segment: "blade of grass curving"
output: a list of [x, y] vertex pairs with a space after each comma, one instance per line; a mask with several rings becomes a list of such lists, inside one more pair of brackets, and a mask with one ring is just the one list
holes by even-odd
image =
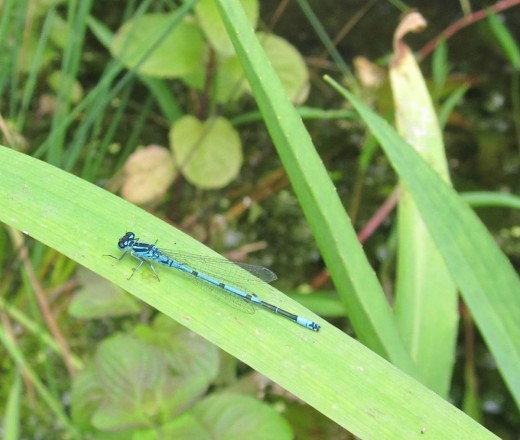
[[496, 38], [509, 61], [515, 70], [520, 70], [520, 48], [515, 38], [503, 22], [497, 17], [496, 13], [491, 10], [488, 10], [488, 21], [491, 30]]
[[18, 132], [23, 133], [25, 122], [28, 115], [30, 105], [36, 89], [38, 78], [41, 74], [42, 63], [48, 42], [50, 31], [55, 21], [57, 15], [56, 10], [53, 6], [47, 13], [39, 35], [37, 47], [32, 61], [30, 67], [27, 77], [24, 81], [23, 94], [19, 110], [17, 111], [16, 124], [16, 128]]
[[[164, 80], [157, 78], [152, 78], [145, 75], [136, 75], [145, 83], [151, 91], [162, 111], [171, 124], [181, 117], [183, 113], [173, 94], [171, 93], [171, 89]], [[113, 34], [110, 29], [101, 22], [91, 16], [88, 20], [89, 27], [96, 36], [100, 42], [105, 48], [109, 49], [110, 44]]]
[[318, 334], [267, 312], [259, 311], [253, 317], [223, 304], [197, 283], [167, 268], [157, 267], [161, 280], [157, 281], [151, 271], [144, 268], [127, 280], [136, 264], [131, 258], [118, 262], [102, 255], [117, 254], [117, 240], [128, 230], [134, 230], [144, 240], [168, 247], [175, 246], [184, 251], [202, 255], [217, 256], [214, 252], [159, 219], [106, 191], [57, 168], [4, 147], [0, 147], [0, 179], [2, 186], [0, 193], [0, 220], [22, 231], [117, 284], [152, 306], [209, 340], [276, 382], [361, 438], [394, 438], [423, 439], [426, 431], [432, 438], [455, 439], [461, 438], [482, 439], [496, 438], [472, 419], [359, 343], [321, 320], [268, 285], [262, 284], [254, 285], [256, 294], [291, 311], [316, 320], [323, 326]]
[[[0, 96], [4, 96], [4, 89], [8, 86], [8, 81], [14, 77], [13, 69], [16, 69], [16, 55], [19, 51], [19, 46], [13, 44], [13, 40], [9, 34], [13, 26], [12, 18], [15, 14], [15, 6], [27, 8], [27, 5], [22, 4], [16, 0], [6, 0], [2, 2], [2, 12], [0, 15], [0, 49], [3, 55], [2, 61], [3, 67], [0, 71]], [[3, 110], [4, 116], [5, 118], [5, 110]]]
[[[315, 33], [321, 41], [323, 45], [338, 68], [348, 84], [353, 89], [358, 88], [358, 83], [356, 78], [342, 56], [340, 52], [336, 47], [337, 43], [333, 42], [329, 36], [327, 31], [318, 18], [307, 0], [297, 0], [297, 3], [304, 14], [307, 20], [312, 27]], [[355, 26], [355, 22], [359, 19], [361, 14], [358, 13], [357, 16], [352, 18], [350, 25], [351, 27]], [[374, 2], [368, 2], [364, 9], [364, 13], [373, 6]]]
[[[90, 181], [94, 181], [97, 176], [101, 175], [100, 170], [109, 152], [110, 147], [116, 140], [116, 136], [117, 130], [124, 125], [124, 130], [128, 131], [126, 124], [125, 115], [127, 111], [133, 89], [133, 87], [127, 87], [122, 91], [118, 105], [111, 117], [107, 128], [104, 123], [106, 117], [105, 112], [106, 108], [101, 108], [96, 121], [95, 128], [90, 135], [95, 138], [100, 139], [96, 149], [96, 154], [87, 155], [84, 162], [82, 171], [80, 176]], [[79, 146], [87, 144], [86, 139], [90, 130], [85, 130], [83, 125], [81, 137], [78, 132], [71, 144], [71, 148], [81, 150]], [[149, 117], [150, 108], [144, 104], [142, 109], [139, 113], [138, 119], [135, 124], [132, 124], [132, 131], [139, 127], [142, 127], [142, 118]], [[94, 106], [90, 111], [96, 110]]]
[[280, 81], [267, 58], [257, 38], [244, 18], [242, 9], [238, 1], [217, 1], [223, 19], [271, 136], [320, 249], [330, 271], [336, 287], [347, 309], [347, 313], [360, 340], [374, 350], [411, 375], [415, 375], [415, 367], [401, 339], [391, 310], [375, 274], [369, 264], [350, 221], [323, 164], [314, 147], [301, 119], [288, 99]]
[[441, 128], [444, 128], [446, 125], [449, 117], [456, 105], [461, 101], [463, 97], [469, 89], [469, 85], [463, 85], [454, 90], [449, 96], [445, 99], [440, 108], [438, 117]]
[[[51, 142], [54, 129], [59, 133], [64, 132], [76, 119], [79, 115], [87, 109], [87, 116], [82, 119], [80, 127], [82, 132], [87, 132], [94, 123], [99, 114], [136, 75], [135, 70], [128, 71], [111, 87], [112, 83], [124, 68], [122, 64], [117, 61], [111, 62], [99, 82], [83, 100], [66, 115], [56, 123], [56, 126], [44, 142], [38, 148], [35, 153], [36, 158], [45, 155], [49, 156], [51, 147], [56, 148]], [[172, 18], [171, 27], [164, 32], [151, 46], [149, 50], [135, 66], [136, 70], [143, 63], [167, 34], [172, 29], [190, 12], [196, 0], [189, 0], [176, 10], [176, 14]], [[75, 148], [67, 151], [61, 166], [65, 169], [69, 170], [73, 169], [81, 152], [81, 148]], [[150, 1], [141, 2], [135, 16], [145, 13]], [[92, 23], [92, 21], [85, 17], [85, 22]], [[103, 39], [107, 35], [102, 33]], [[76, 147], [82, 144], [76, 143]], [[95, 29], [99, 32], [99, 27]]]
[[6, 404], [5, 405], [2, 421], [3, 440], [16, 440], [20, 438], [20, 431], [21, 419], [20, 415], [21, 411], [21, 404], [23, 393], [23, 385], [20, 373], [18, 371], [14, 376], [13, 384], [12, 382]]
[[25, 31], [25, 18], [28, 13], [29, 6], [24, 2], [2, 2], [2, 20], [1, 24], [2, 28], [2, 40], [0, 40], [0, 48], [2, 55], [2, 67], [0, 70], [0, 96], [2, 96], [2, 113], [3, 117], [9, 115], [14, 118], [19, 107], [19, 91], [23, 88], [21, 85], [25, 79], [25, 74], [22, 68], [22, 64], [26, 58], [28, 41], [24, 39]]
[[85, 35], [87, 29], [86, 20], [92, 6], [93, 0], [88, 0], [80, 2], [70, 2], [67, 4], [68, 8], [68, 18], [67, 27], [71, 37], [67, 39], [67, 43], [63, 51], [59, 85], [58, 87], [56, 105], [53, 115], [51, 129], [49, 137], [53, 148], [49, 150], [46, 158], [48, 162], [55, 164], [61, 164], [66, 154], [65, 141], [66, 132], [65, 127], [62, 128], [61, 120], [67, 115], [72, 104], [72, 89], [79, 71], [80, 62]]
[[[21, 325], [44, 345], [51, 350], [58, 354], [62, 353], [61, 349], [56, 340], [51, 337], [44, 328], [23, 313], [23, 312], [13, 305], [5, 301], [3, 297], [0, 297], [0, 310], [6, 313], [14, 320]], [[75, 369], [80, 369], [84, 368], [83, 362], [76, 356], [72, 356], [71, 360]]]
[[1, 326], [0, 328], [0, 342], [5, 348], [20, 370], [24, 372], [48, 407], [55, 414], [57, 421], [59, 421], [66, 430], [69, 435], [73, 438], [80, 438], [80, 437], [76, 429], [72, 424], [63, 410], [61, 404], [49, 391], [29, 365], [25, 360], [22, 353], [5, 332]]
[[[321, 108], [316, 108], [304, 106], [299, 106], [295, 109], [303, 120], [323, 120], [346, 119], [351, 119], [354, 114], [351, 110], [346, 109], [330, 110], [325, 110]], [[247, 124], [263, 120], [261, 113], [257, 110], [235, 116], [230, 120], [235, 127], [242, 124]]]
[[500, 371], [518, 406], [520, 406], [520, 376], [517, 369], [520, 364], [520, 326], [518, 318], [520, 314], [520, 281], [510, 262], [498, 247], [489, 232], [470, 208], [460, 199], [455, 191], [444, 182], [396, 132], [387, 122], [374, 113], [353, 95], [329, 77], [325, 79], [352, 104], [377, 138], [391, 163], [410, 192], [433, 239], [474, 318], [484, 338], [498, 365]]
[[472, 192], [468, 192], [460, 193], [460, 195], [471, 207], [502, 207], [520, 210], [520, 197], [512, 194], [496, 192], [478, 191], [474, 191]]

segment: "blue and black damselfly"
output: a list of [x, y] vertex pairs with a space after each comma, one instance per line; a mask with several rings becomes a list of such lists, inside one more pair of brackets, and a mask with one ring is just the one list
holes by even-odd
[[[128, 232], [118, 240], [118, 248], [124, 252], [120, 257], [110, 256], [120, 261], [129, 253], [140, 262], [128, 279], [145, 263], [147, 263], [159, 281], [158, 275], [152, 263], [153, 262], [179, 270], [237, 297], [246, 302], [258, 305], [276, 314], [283, 316], [300, 325], [316, 332], [320, 330], [320, 325], [311, 320], [288, 312], [276, 306], [262, 300], [254, 294], [248, 293], [238, 286], [252, 282], [259, 281], [270, 282], [276, 280], [276, 275], [265, 267], [240, 263], [236, 263], [221, 259], [217, 259], [178, 252], [171, 252], [159, 248], [154, 244], [140, 242], [133, 232]], [[252, 277], [243, 271], [238, 270], [237, 266], [247, 271]], [[222, 266], [217, 271], [216, 266]], [[239, 276], [246, 279], [239, 280]], [[213, 276], [212, 272], [219, 273]], [[199, 265], [203, 269], [198, 269]]]

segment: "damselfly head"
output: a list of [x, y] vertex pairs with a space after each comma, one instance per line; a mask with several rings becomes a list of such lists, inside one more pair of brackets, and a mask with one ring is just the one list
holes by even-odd
[[118, 243], [118, 248], [122, 250], [128, 247], [132, 246], [132, 245], [135, 241], [135, 234], [132, 232], [126, 232], [126, 234], [122, 237], [120, 239]]

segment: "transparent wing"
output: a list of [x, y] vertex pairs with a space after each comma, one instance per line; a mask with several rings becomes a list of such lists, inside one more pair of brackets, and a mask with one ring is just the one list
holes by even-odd
[[[274, 281], [277, 277], [275, 273], [265, 267], [251, 264], [236, 262], [219, 258], [209, 257], [166, 249], [159, 249], [161, 253], [172, 259], [176, 262], [189, 267], [199, 272], [212, 277], [225, 284], [238, 288], [251, 295], [256, 296], [248, 287], [248, 285]], [[224, 289], [214, 285], [194, 276], [182, 272], [178, 275], [189, 278], [193, 282], [197, 283], [210, 292], [220, 301], [237, 309], [249, 314], [254, 314], [256, 310], [254, 304]]]
[[246, 263], [236, 262], [219, 258], [210, 257], [167, 249], [159, 248], [160, 252], [177, 262], [205, 274], [213, 277], [219, 281], [238, 287], [247, 287], [248, 284], [257, 284], [263, 282], [270, 283], [277, 279], [276, 274], [266, 267]]

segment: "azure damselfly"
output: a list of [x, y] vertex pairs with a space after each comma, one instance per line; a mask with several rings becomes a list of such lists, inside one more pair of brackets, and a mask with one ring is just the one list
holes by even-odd
[[[107, 255], [120, 261], [129, 253], [140, 262], [128, 279], [145, 263], [147, 263], [159, 281], [159, 277], [152, 263], [153, 262], [179, 270], [222, 290], [248, 303], [255, 304], [279, 315], [283, 316], [300, 325], [316, 332], [320, 330], [320, 325], [309, 319], [293, 314], [262, 300], [254, 294], [247, 293], [241, 285], [264, 281], [269, 283], [277, 278], [275, 274], [265, 267], [233, 262], [225, 260], [178, 252], [167, 251], [159, 248], [154, 244], [140, 242], [133, 232], [128, 232], [119, 239], [117, 246], [124, 253], [119, 257]], [[216, 271], [215, 266], [222, 266]], [[238, 268], [246, 269], [246, 273]]]

